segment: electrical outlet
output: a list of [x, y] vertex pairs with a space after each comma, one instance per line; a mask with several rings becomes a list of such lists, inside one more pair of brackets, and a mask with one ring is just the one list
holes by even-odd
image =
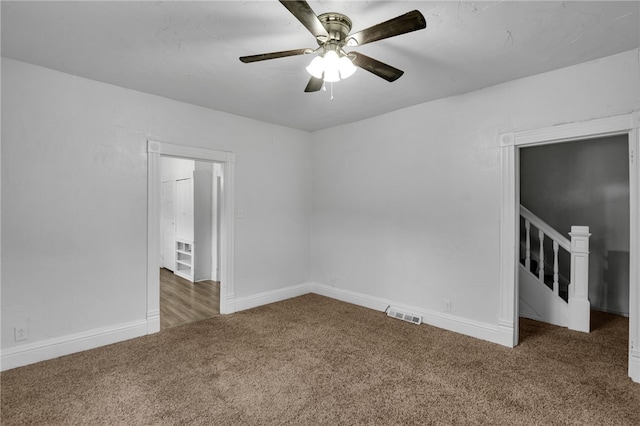
[[23, 341], [28, 339], [29, 335], [28, 331], [28, 327], [24, 326], [20, 326], [22, 327], [15, 327], [14, 330], [14, 337], [16, 342], [19, 341]]
[[451, 312], [451, 300], [447, 299], [444, 299], [443, 302], [443, 308], [444, 312]]

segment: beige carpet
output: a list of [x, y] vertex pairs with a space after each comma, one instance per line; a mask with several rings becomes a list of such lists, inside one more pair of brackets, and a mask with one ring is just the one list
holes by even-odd
[[640, 425], [640, 384], [633, 384], [627, 376], [628, 319], [606, 314], [596, 315], [592, 334], [584, 334], [523, 319], [520, 347], [510, 349], [424, 325], [418, 326], [386, 317], [384, 314], [313, 294], [255, 309], [173, 328], [161, 333], [1, 373], [1, 425], [30, 424], [126, 425], [199, 424], [208, 425], [257, 424], [547, 424]]

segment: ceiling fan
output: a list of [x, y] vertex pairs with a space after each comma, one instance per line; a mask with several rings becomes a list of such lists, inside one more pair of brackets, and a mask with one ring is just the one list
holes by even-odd
[[312, 75], [304, 92], [314, 92], [320, 90], [325, 82], [334, 82], [348, 77], [354, 73], [358, 66], [390, 82], [395, 81], [403, 75], [403, 71], [377, 60], [354, 51], [346, 52], [343, 48], [358, 46], [399, 35], [426, 28], [426, 19], [417, 9], [350, 35], [352, 23], [348, 17], [342, 14], [333, 12], [316, 15], [308, 3], [304, 0], [279, 0], [283, 5], [307, 28], [316, 39], [319, 46], [317, 49], [305, 48], [239, 57], [240, 61], [247, 63], [319, 52], [306, 69]]

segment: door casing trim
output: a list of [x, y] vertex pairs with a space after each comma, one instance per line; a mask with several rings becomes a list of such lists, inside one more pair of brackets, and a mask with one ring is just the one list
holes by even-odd
[[159, 250], [160, 238], [160, 193], [161, 189], [160, 174], [160, 160], [161, 156], [181, 158], [218, 163], [222, 164], [222, 192], [221, 196], [222, 206], [220, 210], [220, 245], [221, 249], [220, 258], [220, 313], [225, 314], [234, 313], [235, 287], [234, 275], [235, 255], [235, 224], [234, 220], [235, 180], [235, 167], [236, 157], [234, 153], [172, 144], [151, 140], [147, 140], [147, 147], [148, 168], [147, 195], [147, 334], [156, 333], [160, 330]]
[[518, 256], [518, 238], [520, 193], [519, 192], [519, 148], [529, 146], [590, 139], [616, 135], [627, 134], [629, 139], [630, 220], [630, 256], [629, 337], [629, 376], [636, 382], [640, 382], [640, 316], [638, 310], [640, 306], [640, 244], [640, 163], [640, 111], [634, 113], [537, 129], [499, 134], [501, 168], [500, 251], [500, 299], [499, 326], [511, 332], [514, 346], [518, 345], [518, 280], [517, 276]]

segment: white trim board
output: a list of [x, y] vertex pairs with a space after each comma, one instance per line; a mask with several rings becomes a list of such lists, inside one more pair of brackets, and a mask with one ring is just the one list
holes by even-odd
[[[228, 302], [235, 312], [241, 311], [282, 301], [292, 298], [312, 293], [382, 312], [390, 305], [422, 316], [423, 323], [454, 332], [506, 346], [510, 346], [512, 335], [498, 326], [467, 319], [449, 314], [424, 309], [395, 302], [390, 300], [316, 283], [308, 282], [236, 299], [230, 298]], [[2, 370], [14, 368], [130, 339], [150, 334], [150, 319], [98, 329], [16, 347], [3, 351], [0, 356]], [[154, 321], [160, 316], [152, 315]]]
[[0, 370], [3, 371], [87, 350], [147, 335], [147, 321], [142, 320], [109, 327], [101, 328], [23, 345], [3, 350], [0, 356]]
[[512, 339], [512, 334], [498, 325], [494, 325], [472, 320], [446, 313], [439, 312], [395, 302], [390, 300], [341, 289], [318, 283], [310, 283], [310, 291], [313, 293], [383, 312], [390, 306], [422, 316], [422, 323], [475, 338], [510, 347]]
[[629, 375], [634, 382], [640, 382], [640, 200], [640, 111], [634, 113], [537, 129], [501, 134], [499, 139], [501, 162], [501, 188], [500, 255], [500, 323], [506, 330], [510, 330], [514, 346], [518, 341], [518, 284], [517, 271], [519, 211], [519, 148], [529, 146], [571, 141], [576, 141], [608, 136], [627, 134], [629, 139], [630, 219], [630, 285], [629, 308]]
[[390, 306], [422, 316], [423, 323], [450, 331], [498, 344], [505, 346], [511, 346], [512, 334], [496, 325], [488, 324], [460, 317], [454, 315], [403, 304], [386, 299], [333, 287], [323, 284], [311, 282], [265, 292], [243, 298], [236, 299], [235, 304], [236, 312], [281, 301], [311, 293], [316, 294], [378, 311], [383, 312]]
[[309, 283], [300, 284], [288, 287], [260, 293], [250, 296], [235, 299], [235, 311], [237, 312], [281, 301], [311, 293]]

